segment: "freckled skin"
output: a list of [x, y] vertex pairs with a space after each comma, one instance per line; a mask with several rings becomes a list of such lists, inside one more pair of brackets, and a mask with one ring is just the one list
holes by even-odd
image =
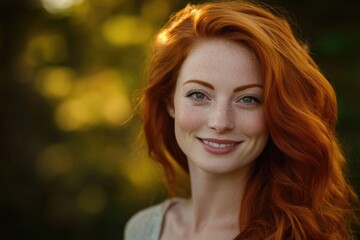
[[[177, 142], [187, 157], [191, 168], [197, 168], [209, 173], [220, 174], [229, 174], [242, 169], [254, 160], [263, 150], [268, 140], [268, 130], [264, 119], [262, 102], [263, 98], [263, 78], [259, 66], [259, 62], [251, 50], [246, 45], [219, 39], [212, 39], [198, 42], [191, 51], [181, 67], [177, 81], [175, 93], [173, 99], [173, 104], [168, 107], [169, 114], [173, 116], [175, 123], [175, 133]], [[234, 147], [220, 154], [213, 154], [201, 139], [227, 140], [236, 143]]]

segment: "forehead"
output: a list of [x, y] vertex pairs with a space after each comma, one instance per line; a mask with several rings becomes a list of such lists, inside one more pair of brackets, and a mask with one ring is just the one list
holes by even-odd
[[192, 79], [203, 80], [213, 82], [219, 82], [223, 83], [227, 80], [234, 82], [239, 81], [239, 83], [244, 82], [249, 82], [258, 84], [262, 84], [262, 77], [260, 72], [259, 61], [251, 49], [245, 44], [222, 39], [208, 39], [206, 40], [202, 40], [196, 43], [191, 50], [182, 65], [179, 72], [178, 81], [184, 81]]

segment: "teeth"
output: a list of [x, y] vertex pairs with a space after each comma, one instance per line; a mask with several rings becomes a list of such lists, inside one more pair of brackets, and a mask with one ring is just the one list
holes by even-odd
[[225, 148], [230, 147], [234, 145], [234, 143], [226, 144], [221, 144], [212, 142], [205, 140], [203, 140], [203, 144], [204, 143], [207, 145], [217, 148]]

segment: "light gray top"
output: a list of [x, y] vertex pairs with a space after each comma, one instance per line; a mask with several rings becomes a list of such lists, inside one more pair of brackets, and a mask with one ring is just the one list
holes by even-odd
[[171, 198], [173, 199], [168, 199], [161, 203], [145, 209], [140, 211], [130, 218], [126, 225], [124, 235], [124, 240], [159, 240], [161, 234], [164, 217], [168, 209], [174, 204], [183, 200], [179, 198]]

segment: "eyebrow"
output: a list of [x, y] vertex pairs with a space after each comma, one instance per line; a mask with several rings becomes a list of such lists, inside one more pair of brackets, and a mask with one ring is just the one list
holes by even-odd
[[[206, 82], [199, 80], [187, 80], [183, 85], [190, 83], [194, 83], [202, 85], [208, 88], [213, 90], [215, 89], [214, 86]], [[241, 86], [234, 89], [234, 92], [237, 92], [245, 90], [245, 89], [257, 87], [263, 89], [263, 86], [258, 84], [247, 84], [242, 86]]]

